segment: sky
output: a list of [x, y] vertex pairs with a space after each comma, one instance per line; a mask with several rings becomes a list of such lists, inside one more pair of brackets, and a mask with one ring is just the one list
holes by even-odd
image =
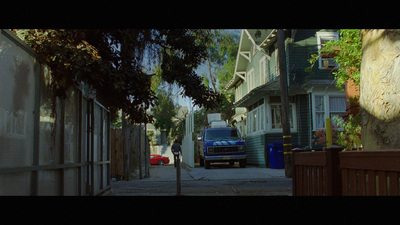
[[[189, 110], [190, 111], [199, 109], [198, 108], [197, 106], [193, 107], [191, 98], [186, 97], [184, 98], [180, 95], [178, 95], [174, 100], [175, 103], [181, 106], [187, 106]], [[204, 63], [197, 68], [196, 72], [199, 76], [200, 75], [204, 73], [208, 74], [208, 68], [206, 64]], [[240, 36], [241, 29], [226, 29], [227, 32], [234, 32], [239, 34]], [[174, 94], [178, 92], [179, 88], [177, 86], [173, 88], [173, 92]]]

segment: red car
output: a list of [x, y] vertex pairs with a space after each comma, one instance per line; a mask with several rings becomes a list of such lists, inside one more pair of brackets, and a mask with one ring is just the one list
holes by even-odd
[[164, 157], [160, 155], [156, 154], [150, 154], [150, 164], [152, 165], [156, 164], [161, 165], [168, 164], [170, 160], [169, 161], [169, 157]]

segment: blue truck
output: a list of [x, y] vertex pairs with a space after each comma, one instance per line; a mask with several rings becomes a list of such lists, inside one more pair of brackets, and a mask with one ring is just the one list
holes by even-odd
[[200, 166], [204, 166], [206, 169], [210, 169], [210, 163], [215, 162], [228, 162], [232, 166], [235, 162], [239, 162], [239, 166], [245, 169], [247, 162], [246, 149], [244, 140], [241, 138], [240, 133], [237, 128], [232, 127], [228, 127], [225, 122], [221, 120], [216, 116], [217, 119], [212, 119], [212, 117], [209, 117], [209, 127], [201, 130], [200, 134], [197, 138], [199, 143], [198, 153], [200, 157]]

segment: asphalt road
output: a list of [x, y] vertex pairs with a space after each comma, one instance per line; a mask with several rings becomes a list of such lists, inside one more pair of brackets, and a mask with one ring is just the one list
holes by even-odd
[[[279, 169], [261, 168], [248, 166], [240, 169], [238, 163], [231, 167], [227, 163], [211, 164], [211, 169], [207, 170], [197, 165], [193, 168], [181, 168], [181, 195], [186, 196], [292, 196], [292, 179], [284, 177], [284, 169]], [[150, 177], [141, 179], [135, 178], [128, 181], [111, 181], [111, 191], [110, 195], [119, 196], [173, 196], [177, 194], [176, 173], [176, 168], [172, 165], [163, 165], [165, 166], [152, 165], [150, 168]]]

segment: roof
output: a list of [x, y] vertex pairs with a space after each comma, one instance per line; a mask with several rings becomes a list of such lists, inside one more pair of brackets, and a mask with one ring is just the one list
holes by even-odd
[[240, 79], [245, 80], [246, 76], [246, 70], [251, 57], [251, 52], [255, 46], [256, 51], [260, 51], [262, 46], [264, 48], [270, 44], [276, 42], [276, 29], [243, 29], [241, 33], [240, 41], [239, 43], [239, 47], [236, 59], [235, 70], [232, 78], [225, 87], [225, 91], [226, 90], [232, 89]]

